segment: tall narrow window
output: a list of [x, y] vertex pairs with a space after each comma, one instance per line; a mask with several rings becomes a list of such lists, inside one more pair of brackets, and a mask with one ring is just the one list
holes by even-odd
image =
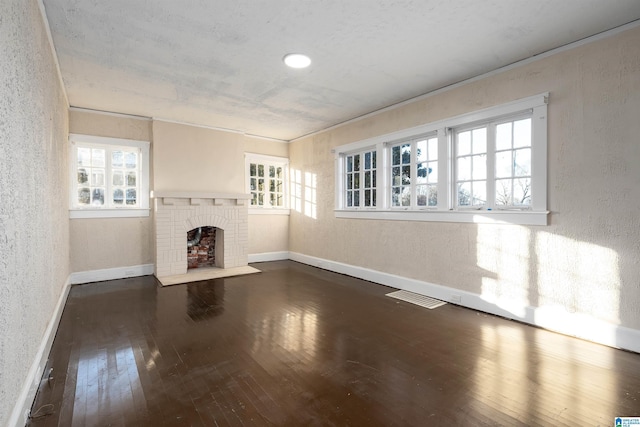
[[284, 207], [285, 202], [284, 195], [284, 166], [269, 165], [269, 182], [270, 202], [271, 206], [280, 207]]
[[501, 123], [496, 126], [496, 143], [495, 166], [496, 171], [495, 192], [495, 203], [499, 206], [512, 206], [516, 207], [529, 206], [531, 202], [531, 118], [518, 120]]
[[438, 160], [438, 141], [437, 137], [431, 137], [416, 141], [416, 203], [418, 207], [437, 207]]
[[423, 209], [437, 206], [438, 160], [438, 140], [435, 135], [431, 135], [404, 142], [391, 147], [391, 206]]
[[411, 206], [411, 143], [405, 143], [403, 144], [394, 146], [391, 150], [391, 206]]
[[371, 151], [366, 151], [345, 156], [345, 206], [349, 208], [364, 207], [375, 207], [377, 200], [376, 187], [377, 189], [377, 155], [375, 150]]
[[364, 176], [363, 192], [364, 194], [363, 207], [376, 207], [376, 196], [377, 169], [376, 165], [377, 161], [376, 158], [377, 156], [376, 151], [368, 151], [364, 153], [364, 166], [363, 170]]
[[487, 202], [487, 126], [478, 128], [456, 132], [455, 149], [456, 161], [455, 168], [456, 174], [457, 206], [462, 207], [483, 207]]

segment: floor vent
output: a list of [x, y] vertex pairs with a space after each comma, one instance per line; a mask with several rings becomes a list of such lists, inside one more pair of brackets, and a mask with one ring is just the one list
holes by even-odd
[[430, 309], [433, 309], [441, 306], [447, 304], [447, 303], [433, 298], [415, 293], [402, 290], [397, 291], [386, 294], [387, 296], [401, 300]]

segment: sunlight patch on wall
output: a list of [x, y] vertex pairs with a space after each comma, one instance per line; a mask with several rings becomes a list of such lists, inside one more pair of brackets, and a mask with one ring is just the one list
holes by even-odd
[[525, 309], [529, 305], [531, 258], [530, 260], [531, 234], [530, 230], [524, 227], [509, 225], [479, 224], [477, 230], [476, 248], [477, 266], [486, 271], [482, 278], [481, 298], [508, 311], [521, 318], [525, 316]]
[[309, 172], [305, 172], [304, 187], [304, 197], [305, 203], [304, 212], [305, 216], [307, 216], [313, 219], [317, 219], [317, 201], [316, 197], [317, 181], [317, 175]]
[[536, 234], [535, 250], [536, 254], [538, 283], [537, 290], [540, 307], [546, 307], [548, 312], [566, 313], [588, 315], [615, 324], [620, 324], [620, 288], [619, 257], [616, 251], [590, 243], [580, 241], [546, 232], [540, 232]]
[[297, 212], [302, 213], [302, 172], [299, 170], [291, 169], [290, 173], [291, 181], [291, 204], [290, 208]]

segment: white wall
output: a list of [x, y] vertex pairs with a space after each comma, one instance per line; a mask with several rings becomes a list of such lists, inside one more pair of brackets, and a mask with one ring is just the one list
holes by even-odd
[[[446, 286], [447, 292], [464, 294], [463, 299], [472, 299], [495, 311], [566, 332], [587, 337], [618, 345], [626, 345], [618, 334], [640, 338], [640, 169], [640, 119], [640, 27], [504, 71], [331, 130], [293, 142], [290, 146], [291, 167], [317, 176], [317, 218], [293, 212], [290, 225], [290, 252], [315, 259], [416, 280], [426, 284]], [[548, 205], [551, 212], [549, 226], [531, 226], [334, 219], [334, 180], [333, 147], [402, 129], [508, 102], [547, 91], [551, 93], [548, 109]]]
[[0, 3], [0, 135], [0, 425], [8, 424], [14, 405], [20, 406], [21, 391], [29, 388], [34, 366], [48, 327], [53, 320], [59, 298], [63, 295], [69, 274], [69, 234], [67, 204], [67, 148], [68, 106], [59, 79], [37, 1], [7, 0]]

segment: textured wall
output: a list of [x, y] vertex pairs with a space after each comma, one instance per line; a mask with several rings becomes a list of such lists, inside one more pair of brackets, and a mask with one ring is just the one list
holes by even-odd
[[[70, 266], [72, 273], [112, 268], [150, 264], [154, 262], [153, 247], [153, 220], [151, 216], [142, 218], [70, 219]], [[98, 113], [73, 109], [69, 113], [69, 132], [74, 133], [98, 136], [147, 141], [152, 141], [151, 120], [148, 119]]]
[[[291, 167], [317, 175], [317, 219], [293, 212], [290, 224], [290, 250], [296, 252], [473, 292], [498, 305], [543, 307], [551, 313], [573, 313], [640, 330], [640, 178], [638, 137], [640, 129], [640, 27], [553, 55], [353, 123], [290, 144]], [[547, 91], [551, 93], [548, 113], [548, 205], [551, 212], [549, 226], [529, 226], [334, 219], [334, 166], [331, 148], [351, 142], [499, 104]]]
[[0, 2], [0, 117], [0, 425], [5, 425], [17, 400], [69, 273], [67, 190], [67, 105], [57, 76], [53, 58], [36, 0], [8, 0]]

